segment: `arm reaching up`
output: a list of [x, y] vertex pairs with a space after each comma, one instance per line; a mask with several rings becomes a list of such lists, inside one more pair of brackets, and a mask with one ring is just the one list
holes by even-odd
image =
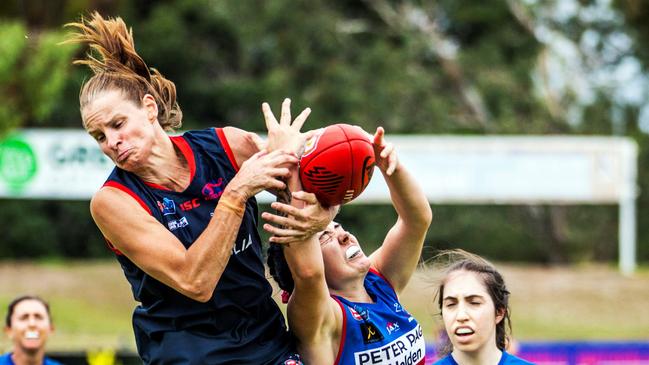
[[375, 133], [373, 142], [375, 150], [376, 164], [384, 177], [389, 189], [392, 202], [398, 214], [397, 221], [387, 234], [381, 247], [370, 256], [373, 265], [387, 278], [398, 293], [405, 287], [413, 273], [419, 260], [427, 230], [432, 220], [432, 212], [426, 197], [422, 190], [408, 171], [399, 161], [393, 145], [384, 141], [384, 129], [380, 126]]

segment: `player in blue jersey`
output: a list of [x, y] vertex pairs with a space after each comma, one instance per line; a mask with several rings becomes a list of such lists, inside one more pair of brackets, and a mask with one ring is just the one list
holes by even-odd
[[442, 351], [443, 358], [436, 362], [437, 365], [525, 365], [530, 363], [505, 352], [509, 340], [508, 331], [511, 331], [510, 311], [508, 302], [510, 294], [501, 275], [492, 264], [478, 256], [459, 250], [443, 252], [440, 257], [451, 257], [452, 261], [444, 273], [438, 290], [437, 297], [449, 343]]
[[53, 365], [60, 365], [60, 363], [45, 356], [45, 346], [48, 338], [54, 329], [52, 322], [48, 303], [39, 297], [26, 295], [16, 298], [9, 304], [5, 321], [5, 333], [11, 340], [13, 344], [12, 351], [0, 356], [0, 365], [30, 365], [34, 364]]
[[[146, 64], [136, 52], [131, 31], [120, 18], [105, 19], [95, 12], [90, 18], [69, 25], [76, 30], [70, 41], [89, 45], [95, 53], [76, 63], [87, 64], [95, 74], [83, 84], [80, 96], [80, 107], [84, 127], [116, 166], [104, 185], [93, 197], [90, 206], [93, 219], [115, 253], [139, 305], [133, 313], [133, 326], [139, 355], [146, 364], [300, 364], [280, 310], [271, 298], [272, 290], [265, 277], [261, 244], [257, 228], [257, 206], [254, 195], [263, 190], [284, 189], [287, 185], [281, 181], [289, 175], [289, 167], [297, 164], [296, 152], [304, 145], [305, 137], [299, 131], [310, 110], [306, 109], [292, 122], [288, 113], [290, 101], [285, 99], [281, 121], [267, 124], [269, 138], [265, 144], [255, 134], [231, 127], [191, 131], [171, 138], [165, 132], [180, 128], [182, 113], [176, 101], [175, 85]], [[269, 111], [268, 104], [263, 104], [264, 113]]]
[[[377, 164], [388, 185], [393, 203], [399, 218], [387, 234], [380, 248], [368, 257], [364, 254], [356, 238], [338, 223], [332, 221], [336, 208], [322, 209], [313, 194], [293, 192], [293, 206], [275, 202], [271, 206], [289, 217], [264, 212], [262, 217], [277, 226], [265, 224], [264, 228], [274, 235], [270, 242], [290, 245], [271, 245], [268, 258], [271, 273], [282, 289], [289, 291], [287, 314], [290, 328], [296, 335], [299, 351], [308, 364], [423, 364], [425, 360], [425, 343], [420, 325], [400, 304], [398, 295], [407, 284], [418, 263], [426, 233], [432, 219], [432, 213], [425, 195], [403, 165], [399, 162], [393, 145], [385, 142], [383, 128], [378, 128], [373, 140]], [[313, 236], [304, 230], [317, 226], [322, 230]], [[292, 178], [290, 185], [292, 189], [299, 188], [299, 182]]]

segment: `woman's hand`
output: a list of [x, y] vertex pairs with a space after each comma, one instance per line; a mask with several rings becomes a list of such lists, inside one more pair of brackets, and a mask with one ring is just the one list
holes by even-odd
[[268, 152], [264, 150], [256, 153], [243, 163], [234, 177], [225, 189], [237, 194], [246, 200], [252, 197], [263, 190], [270, 190], [274, 189], [281, 190], [286, 188], [286, 184], [283, 180], [287, 179], [291, 173], [290, 169], [298, 164], [298, 159], [294, 154], [278, 150], [272, 152]]
[[277, 202], [270, 204], [273, 209], [277, 210], [278, 214], [273, 214], [269, 212], [263, 212], [262, 217], [265, 221], [278, 225], [276, 226], [267, 223], [263, 225], [264, 229], [273, 235], [269, 240], [274, 243], [287, 244], [292, 242], [303, 241], [314, 234], [324, 230], [334, 218], [338, 211], [339, 206], [334, 206], [327, 208], [322, 207], [314, 194], [301, 191], [292, 193], [292, 198], [305, 204], [301, 209], [294, 206]]
[[373, 138], [373, 144], [376, 164], [385, 175], [390, 176], [393, 174], [397, 167], [399, 162], [393, 143], [386, 143], [384, 139], [385, 130], [381, 127], [378, 127]]
[[310, 113], [310, 108], [304, 109], [291, 123], [291, 117], [290, 106], [291, 100], [287, 98], [282, 103], [281, 113], [279, 123], [274, 116], [268, 103], [262, 103], [262, 109], [268, 133], [267, 150], [272, 151], [279, 149], [294, 153], [298, 156], [301, 156], [307, 136], [306, 134], [299, 132]]

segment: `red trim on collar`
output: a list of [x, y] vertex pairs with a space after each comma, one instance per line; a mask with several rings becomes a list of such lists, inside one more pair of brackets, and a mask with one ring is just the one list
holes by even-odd
[[374, 267], [370, 267], [369, 271], [382, 278], [392, 289], [396, 294], [396, 291], [393, 286], [391, 282], [381, 273]]
[[215, 128], [215, 130], [217, 137], [220, 141], [230, 161], [236, 172], [240, 171], [239, 170], [239, 167], [237, 163], [233, 152], [228, 142], [224, 132], [222, 128]]
[[[182, 135], [179, 136], [171, 136], [169, 137], [176, 147], [178, 147], [181, 152], [185, 158], [188, 164], [190, 171], [190, 185], [195, 175], [196, 166], [194, 154], [191, 148], [188, 143]], [[154, 183], [148, 182], [143, 180], [143, 183], [148, 186], [160, 190], [171, 191], [171, 189]]]

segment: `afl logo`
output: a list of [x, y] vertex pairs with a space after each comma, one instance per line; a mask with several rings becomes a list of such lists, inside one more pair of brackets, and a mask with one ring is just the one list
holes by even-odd
[[320, 138], [324, 132], [325, 128], [321, 128], [317, 130], [316, 130], [314, 134], [306, 141], [304, 147], [304, 151], [302, 155], [302, 157], [306, 157], [307, 156], [314, 151], [317, 147], [318, 142]]

